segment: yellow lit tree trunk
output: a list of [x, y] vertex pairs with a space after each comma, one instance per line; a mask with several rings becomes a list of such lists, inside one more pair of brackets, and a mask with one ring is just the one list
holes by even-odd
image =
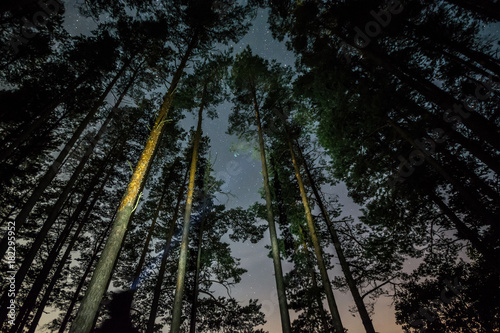
[[271, 243], [271, 247], [274, 267], [280, 312], [282, 328], [282, 333], [291, 333], [291, 328], [288, 307], [286, 297], [285, 286], [280, 258], [278, 241], [272, 208], [271, 191], [270, 191], [268, 171], [266, 160], [264, 140], [260, 116], [259, 107], [257, 101], [255, 90], [253, 90], [253, 101], [255, 112], [258, 132], [260, 152], [265, 193], [267, 216], [269, 227]]
[[184, 290], [185, 279], [187, 259], [189, 238], [189, 230], [192, 207], [197, 159], [198, 161], [198, 153], [202, 130], [202, 116], [204, 104], [204, 98], [206, 91], [206, 86], [203, 92], [201, 105], [198, 114], [198, 123], [193, 145], [192, 159], [190, 169], [189, 183], [184, 217], [182, 238], [181, 242], [179, 263], [178, 267], [176, 289], [174, 303], [172, 313], [171, 333], [180, 333], [182, 307], [182, 301]]
[[322, 200], [313, 178], [310, 172], [301, 150], [299, 146], [298, 150], [304, 166], [305, 171], [317, 202], [321, 210], [322, 215], [326, 223], [333, 241], [336, 252], [342, 269], [357, 308], [367, 333], [375, 333], [374, 327], [368, 312], [350, 270], [349, 265], [345, 257], [338, 235], [328, 214]]
[[310, 235], [313, 245], [318, 264], [323, 285], [326, 295], [332, 317], [334, 321], [334, 326], [336, 333], [344, 331], [340, 316], [334, 296], [324, 261], [322, 252], [316, 232], [306, 193], [294, 152], [292, 143], [289, 137], [287, 136], [288, 143], [293, 163], [296, 176], [298, 182], [302, 200], [304, 207], [308, 226]]
[[[314, 290], [318, 290], [318, 288], [316, 274], [315, 270], [313, 268], [313, 264], [310, 262], [309, 251], [307, 244], [306, 239], [302, 231], [302, 227], [299, 226], [300, 234], [303, 243], [305, 254], [306, 252], [307, 263], [311, 271], [310, 272]], [[315, 293], [315, 296], [322, 322], [323, 323], [325, 332], [329, 332], [328, 327], [328, 323], [325, 312], [323, 306], [322, 299], [319, 293]]]
[[130, 218], [139, 197], [141, 185], [145, 180], [164, 126], [167, 119], [167, 113], [170, 108], [174, 93], [182, 75], [188, 59], [197, 42], [196, 35], [191, 41], [173, 77], [171, 85], [164, 98], [159, 114], [151, 131], [147, 142], [120, 204], [110, 234], [95, 270], [86, 293], [79, 308], [75, 319], [70, 328], [70, 333], [89, 333], [92, 328], [95, 317], [101, 300], [111, 275], [114, 265], [123, 242]]

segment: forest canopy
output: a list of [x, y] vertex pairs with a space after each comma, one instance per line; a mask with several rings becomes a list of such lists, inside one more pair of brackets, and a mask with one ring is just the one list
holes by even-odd
[[[341, 1], [233, 0], [125, 0], [119, 1], [7, 0], [0, 4], [1, 45], [0, 70], [0, 245], [2, 288], [0, 295], [1, 332], [191, 332], [400, 332], [500, 332], [500, 4], [495, 0], [345, 0]], [[261, 288], [276, 291], [269, 301], [249, 286], [252, 274]], [[292, 55], [293, 65], [275, 51], [280, 48]], [[391, 302], [390, 319], [379, 305]], [[247, 38], [261, 28], [267, 35]]]

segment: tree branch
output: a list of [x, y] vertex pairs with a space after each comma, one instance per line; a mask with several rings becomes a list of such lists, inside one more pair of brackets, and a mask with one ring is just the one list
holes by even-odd
[[391, 282], [394, 278], [394, 277], [377, 286], [363, 294], [361, 297], [363, 299], [368, 295], [373, 292], [387, 284]]

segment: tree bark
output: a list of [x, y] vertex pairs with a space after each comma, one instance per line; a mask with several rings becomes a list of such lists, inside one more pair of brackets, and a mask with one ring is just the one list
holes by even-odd
[[[101, 105], [118, 80], [123, 74], [130, 64], [132, 60], [130, 58], [122, 67], [109, 84], [92, 110], [87, 115], [75, 131], [70, 139], [65, 145], [55, 160], [41, 179], [29, 198], [15, 219], [16, 233], [18, 233], [26, 221], [33, 208], [40, 198], [45, 190], [56, 176], [61, 166], [64, 162], [70, 151], [83, 132], [99, 110]], [[7, 246], [7, 240], [5, 236], [0, 243], [0, 258], [4, 257]]]
[[[94, 262], [98, 259], [98, 255], [101, 248], [102, 248], [108, 232], [111, 227], [111, 223], [109, 223], [105, 231], [103, 232], [99, 242], [98, 243], [92, 256], [90, 259], [85, 271], [81, 278], [70, 304], [62, 321], [58, 333], [64, 333], [67, 325], [71, 318], [71, 315], [76, 304], [81, 291], [83, 289], [87, 277], [90, 273]], [[90, 214], [90, 211], [87, 212]], [[86, 220], [85, 218], [82, 220]]]
[[199, 278], [201, 267], [202, 244], [203, 244], [202, 238], [203, 238], [204, 217], [202, 215], [200, 225], [198, 245], [196, 265], [195, 279], [192, 303], [190, 321], [190, 333], [196, 333], [196, 323], [198, 303], [199, 283]]
[[106, 119], [86, 150], [82, 158], [64, 188], [58, 199], [52, 208], [51, 212], [43, 225], [29, 251], [16, 275], [16, 291], [19, 289], [37, 253], [44, 241], [46, 236], [56, 221], [60, 213], [62, 207], [66, 200], [70, 195], [74, 185], [82, 172], [91, 156], [96, 145], [108, 128], [109, 124], [113, 118], [116, 109], [122, 101], [136, 76], [134, 76], [115, 104], [115, 106], [109, 114]]
[[[40, 303], [37, 307], [37, 311], [34, 318], [30, 324], [30, 327], [28, 333], [34, 333], [48, 301], [51, 293], [57, 282], [65, 266], [73, 248], [94, 207], [102, 193], [112, 173], [110, 169], [104, 179], [103, 179], [99, 188], [95, 193], [91, 202], [85, 214], [74, 233], [62, 257], [56, 270], [53, 275], [51, 280], [45, 291], [42, 299]], [[75, 216], [71, 217], [76, 221], [80, 213], [75, 211]], [[105, 235], [110, 227], [110, 223], [104, 233]], [[17, 332], [23, 332], [20, 327]], [[102, 244], [104, 237], [102, 237], [100, 242]], [[113, 161], [110, 165], [114, 165]], [[100, 244], [98, 246], [100, 249]]]
[[[302, 227], [300, 225], [299, 227], [301, 234], [300, 234], [303, 244], [306, 255], [307, 261], [310, 271], [314, 290], [319, 290], [317, 283], [316, 273], [312, 264], [309, 259], [309, 252], [306, 240], [302, 231]], [[322, 299], [320, 294], [316, 292], [315, 291], [315, 296], [318, 307], [323, 325], [326, 332], [330, 332], [328, 323], [324, 309]]]
[[[48, 278], [50, 272], [61, 250], [64, 243], [68, 237], [80, 214], [86, 205], [89, 198], [94, 190], [110, 159], [111, 154], [102, 162], [100, 167], [93, 177], [87, 189], [80, 200], [78, 205], [53, 246], [42, 269], [39, 273], [28, 294], [24, 301], [22, 306], [19, 311], [16, 318], [16, 323], [11, 332], [12, 333], [17, 331], [21, 332], [31, 311], [36, 304], [36, 300]], [[109, 172], [104, 180], [108, 179], [111, 172]], [[99, 191], [102, 191], [105, 183], [104, 182]], [[75, 230], [75, 235], [79, 234]], [[83, 226], [76, 229], [80, 230]]]
[[99, 306], [100, 301], [105, 291], [106, 285], [111, 275], [113, 267], [124, 238], [132, 212], [139, 196], [139, 190], [143, 181], [148, 177], [146, 170], [148, 170], [157, 147], [160, 136], [170, 107], [174, 92], [183, 73], [188, 59], [197, 42], [196, 34], [191, 41], [175, 73], [170, 87], [165, 96], [159, 113], [137, 166], [127, 187], [126, 193], [122, 199], [109, 237], [101, 257], [92, 277], [89, 287], [83, 299], [75, 319], [70, 329], [70, 333], [88, 333], [92, 329], [92, 325]]
[[285, 286], [280, 258], [279, 248], [277, 235], [272, 208], [272, 202], [266, 158], [265, 147], [259, 108], [257, 101], [255, 89], [253, 89], [252, 94], [257, 127], [258, 132], [260, 155], [262, 167], [263, 180], [265, 192], [267, 216], [271, 242], [271, 246], [277, 290], [278, 294], [278, 298], [282, 328], [282, 333], [290, 333], [291, 331], [290, 319], [286, 297]]
[[208, 166], [205, 171], [204, 183], [203, 192], [203, 202], [201, 210], [200, 218], [200, 222], [198, 237], [198, 245], [196, 265], [195, 278], [193, 295], [192, 300], [192, 304], [190, 322], [190, 333], [196, 333], [196, 324], [198, 303], [199, 285], [199, 278], [201, 267], [201, 260], [203, 241], [204, 225], [206, 213], [208, 196], [208, 180], [210, 172], [210, 168]]
[[[344, 332], [344, 330], [338, 309], [329, 278], [325, 263], [323, 257], [323, 255], [318, 236], [317, 235], [307, 196], [295, 155], [292, 143], [288, 133], [287, 134], [287, 140], [296, 176], [298, 183], [303, 205], [304, 206], [307, 223], [311, 240], [313, 244], [315, 254], [320, 272], [320, 274], [332, 317], [334, 321], [334, 327], [336, 332]], [[374, 331], [370, 333], [376, 333]]]
[[[168, 187], [174, 175], [174, 171], [170, 170], [168, 177], [163, 185], [162, 189], [162, 193], [154, 213], [151, 225], [148, 230], [148, 232], [142, 252], [134, 274], [134, 281], [138, 280], [140, 276], [145, 260], [149, 248], [149, 244], [151, 240], [163, 203], [166, 196]], [[176, 161], [172, 166], [174, 169]]]
[[186, 168], [186, 172], [178, 193], [176, 203], [174, 210], [174, 214], [172, 218], [167, 236], [165, 242], [164, 252], [159, 272], [155, 286], [155, 290], [153, 295], [153, 299], [147, 325], [146, 333], [150, 333], [154, 332], [154, 326], [160, 298], [162, 287], [163, 280], [165, 273], [168, 252], [175, 229], [179, 213], [180, 206], [183, 196], [185, 188], [185, 184], [190, 170]]
[[313, 177], [310, 171], [307, 163], [303, 155], [300, 146], [298, 147], [299, 155], [303, 163], [304, 169], [317, 203], [320, 207], [321, 213], [330, 233], [341, 267], [352, 295], [366, 331], [368, 333], [374, 333], [375, 331], [373, 324], [370, 317], [351, 272], [349, 265], [345, 257], [343, 249], [341, 245], [339, 237], [327, 211]]
[[198, 153], [202, 130], [202, 114], [204, 106], [206, 90], [206, 85], [204, 88], [202, 100], [198, 115], [198, 123], [193, 145], [192, 161], [191, 161], [189, 181], [184, 217], [180, 256], [179, 260], [175, 295], [172, 313], [172, 321], [170, 331], [172, 333], [180, 333], [182, 306], [182, 300], [184, 292], [184, 287], [186, 271], [189, 239], [189, 232], [195, 181], [195, 175], [197, 167]]

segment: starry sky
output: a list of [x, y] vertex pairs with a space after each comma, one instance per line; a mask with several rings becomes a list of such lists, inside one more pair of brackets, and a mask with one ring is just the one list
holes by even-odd
[[[231, 104], [227, 102], [218, 107], [218, 118], [204, 120], [203, 130], [205, 135], [210, 136], [212, 156], [217, 156], [214, 171], [216, 176], [226, 182], [221, 190], [231, 192], [231, 196], [222, 195], [217, 198], [229, 208], [240, 206], [245, 208], [257, 201], [265, 203], [260, 197], [259, 190], [262, 186], [261, 164], [254, 154], [255, 148], [252, 143], [241, 142], [236, 138], [225, 133], [228, 127], [228, 118], [231, 111]], [[267, 257], [268, 250], [263, 247], [271, 242], [267, 232], [264, 238], [258, 244], [244, 243], [232, 243], [233, 255], [241, 259], [241, 266], [248, 270], [238, 285], [233, 288], [232, 295], [239, 301], [246, 304], [250, 298], [259, 300], [268, 322], [262, 327], [271, 333], [281, 332], [279, 312], [272, 260]], [[267, 12], [260, 9], [247, 35], [237, 45], [230, 45], [237, 54], [249, 44], [254, 53], [268, 60], [275, 59], [284, 65], [293, 66], [295, 61], [294, 54], [286, 49], [285, 45], [273, 39], [267, 23]], [[96, 27], [96, 23], [79, 15], [77, 7], [83, 0], [71, 0], [66, 2], [65, 26], [71, 35], [85, 34]], [[385, 333], [400, 333], [403, 329], [395, 324], [394, 311], [389, 299], [381, 298], [376, 306], [373, 319], [376, 330]], [[335, 294], [344, 326], [354, 333], [364, 331], [360, 318], [351, 314], [348, 309], [355, 305], [350, 296], [336, 291]], [[335, 187], [323, 188], [325, 193], [339, 196], [340, 201], [344, 206], [344, 215], [351, 215], [355, 217], [360, 214], [359, 209], [347, 196], [347, 190], [342, 183]], [[195, 118], [188, 115], [181, 125], [186, 129], [195, 125]], [[337, 263], [330, 273], [331, 278], [342, 273]], [[284, 273], [292, 268], [290, 263], [282, 262]], [[291, 313], [292, 320], [297, 316]], [[333, 252], [333, 247], [326, 251]]]
[[[218, 112], [219, 117], [213, 120], [206, 119], [203, 128], [204, 134], [210, 136], [212, 151], [217, 153], [217, 161], [214, 166], [215, 174], [226, 182], [223, 187], [224, 191], [229, 190], [235, 197], [222, 196], [218, 198], [230, 208], [238, 206], [246, 207], [257, 201], [265, 203], [258, 191], [263, 185], [260, 160], [255, 157], [255, 150], [254, 143], [240, 142], [236, 137], [225, 134], [228, 124], [228, 118], [231, 111], [231, 103], [225, 103], [219, 107]], [[258, 298], [262, 305], [262, 310], [266, 315], [267, 322], [263, 328], [271, 333], [281, 332], [281, 326], [272, 259], [267, 257], [268, 251], [263, 247], [271, 242], [267, 232], [264, 239], [256, 244], [249, 243], [244, 244], [238, 243], [232, 246], [234, 256], [242, 259], [242, 266], [249, 271], [243, 276], [242, 281], [232, 290], [232, 295], [240, 301], [245, 301], [251, 298]], [[267, 23], [268, 16], [266, 10], [260, 10], [247, 35], [237, 45], [231, 45], [237, 54], [250, 44], [253, 53], [269, 60], [275, 59], [282, 64], [289, 66], [294, 66], [295, 58], [294, 54], [286, 48], [285, 44], [273, 39]], [[389, 299], [381, 298], [375, 308], [374, 325], [377, 330], [386, 333], [402, 333], [401, 327], [395, 324], [394, 311]], [[365, 331], [359, 317], [353, 317], [349, 310], [354, 304], [350, 296], [337, 292], [335, 294], [344, 326], [354, 333]], [[335, 187], [323, 188], [324, 193], [338, 195], [340, 201], [344, 206], [344, 215], [351, 215], [356, 218], [360, 213], [359, 208], [347, 195], [347, 189], [342, 183]], [[330, 275], [333, 279], [334, 275], [342, 276], [338, 263]], [[292, 269], [292, 265], [286, 262], [282, 262], [284, 274]], [[185, 123], [194, 126], [194, 119], [187, 119]], [[297, 317], [291, 313], [291, 320]], [[333, 253], [333, 245], [328, 251]], [[325, 309], [329, 308], [325, 300]]]

